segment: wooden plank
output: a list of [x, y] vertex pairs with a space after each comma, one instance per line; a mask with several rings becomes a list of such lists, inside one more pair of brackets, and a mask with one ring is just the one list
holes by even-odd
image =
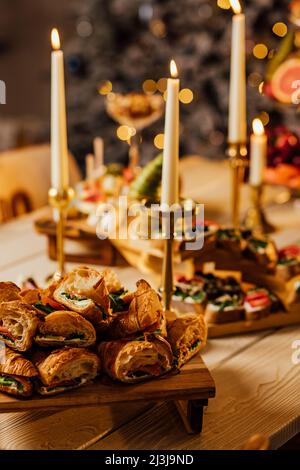
[[183, 449], [240, 449], [253, 434], [260, 433], [270, 438], [272, 448], [278, 448], [300, 431], [300, 418], [299, 398], [300, 380], [299, 365], [294, 365], [291, 359], [293, 341], [300, 337], [300, 327], [296, 328], [285, 328], [265, 338], [226, 361], [212, 372], [217, 386], [217, 398], [211, 401], [205, 413], [203, 430], [201, 436], [187, 436], [179, 425], [178, 419], [170, 405], [162, 404], [127, 424], [90, 448], [92, 449]]
[[170, 373], [155, 380], [147, 381], [142, 383], [129, 385], [114, 382], [105, 377], [100, 380], [96, 380], [94, 384], [63, 394], [50, 397], [41, 397], [35, 394], [32, 398], [25, 400], [20, 399], [0, 393], [0, 413], [7, 412], [20, 412], [29, 410], [44, 409], [65, 408], [95, 405], [105, 405], [109, 404], [144, 401], [148, 403], [151, 401], [159, 401], [203, 399], [215, 396], [215, 386], [212, 378], [206, 366], [199, 355], [191, 361], [178, 373]]
[[0, 415], [0, 450], [26, 450], [30, 449], [37, 450], [83, 449], [101, 438], [103, 438], [113, 430], [119, 427], [148, 409], [154, 404], [137, 403], [129, 405], [131, 406], [116, 404], [112, 407], [106, 406], [99, 408], [91, 407], [93, 408], [86, 407], [79, 410], [74, 408], [63, 411], [35, 411], [23, 413], [10, 413]]

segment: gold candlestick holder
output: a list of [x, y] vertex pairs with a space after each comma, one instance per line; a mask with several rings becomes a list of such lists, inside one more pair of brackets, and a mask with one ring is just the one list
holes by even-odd
[[247, 147], [245, 143], [228, 143], [228, 151], [229, 163], [231, 170], [232, 185], [231, 200], [231, 211], [232, 223], [234, 227], [239, 228], [240, 224], [240, 192], [242, 183], [244, 179], [245, 169], [248, 165], [247, 158]]
[[[165, 240], [165, 245], [163, 262], [162, 279], [162, 291], [164, 307], [165, 311], [171, 311], [172, 297], [174, 290], [173, 265], [173, 253], [174, 231], [174, 223], [175, 215], [172, 210], [170, 213], [170, 219], [169, 232], [167, 237]], [[167, 213], [162, 215], [164, 222], [164, 217]], [[165, 230], [165, 236], [166, 234], [166, 228]]]
[[263, 194], [263, 185], [261, 184], [256, 186], [252, 185], [250, 189], [251, 191], [251, 205], [247, 212], [244, 223], [245, 227], [249, 229], [254, 233], [261, 235], [272, 233], [275, 231], [275, 227], [268, 221], [265, 215], [263, 208], [262, 200]]
[[74, 197], [74, 191], [72, 188], [68, 188], [62, 191], [59, 191], [55, 188], [50, 188], [48, 195], [49, 199], [49, 203], [57, 212], [58, 216], [56, 232], [56, 245], [57, 253], [58, 269], [54, 276], [61, 277], [65, 272], [65, 266], [64, 243], [64, 229], [67, 210], [71, 201]]

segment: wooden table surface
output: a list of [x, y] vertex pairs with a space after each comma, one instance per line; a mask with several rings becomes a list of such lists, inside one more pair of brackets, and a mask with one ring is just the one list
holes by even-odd
[[[300, 379], [300, 366], [292, 363], [292, 343], [300, 338], [300, 324], [299, 326], [219, 339], [210, 340], [202, 355], [215, 380], [217, 392], [215, 399], [211, 399], [204, 415], [204, 427], [201, 435], [187, 435], [173, 403], [117, 405], [112, 406], [71, 409], [64, 411], [41, 411], [0, 415], [0, 449], [184, 449], [240, 449], [251, 435], [260, 433], [270, 438], [271, 448], [278, 448], [300, 431], [300, 406], [299, 401]], [[55, 263], [48, 260], [46, 253], [46, 238], [35, 234], [32, 227], [33, 219], [40, 215], [42, 211], [2, 226], [0, 230], [1, 255], [0, 260], [0, 281], [8, 280], [19, 282], [22, 277], [31, 275], [41, 282], [55, 269]], [[292, 205], [276, 208], [269, 212], [284, 228], [275, 237], [281, 245], [300, 240], [299, 221], [296, 227], [298, 213]], [[136, 269], [129, 267], [117, 268], [120, 277], [130, 289], [140, 275]], [[279, 220], [280, 213], [284, 222]]]

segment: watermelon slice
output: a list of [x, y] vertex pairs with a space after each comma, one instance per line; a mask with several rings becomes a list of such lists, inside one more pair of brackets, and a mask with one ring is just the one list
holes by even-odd
[[278, 67], [273, 76], [271, 80], [271, 84], [272, 92], [273, 96], [280, 102], [286, 104], [292, 104], [292, 97], [296, 90], [299, 86], [295, 88], [292, 86], [295, 81], [300, 81], [300, 58], [294, 57], [285, 61]]

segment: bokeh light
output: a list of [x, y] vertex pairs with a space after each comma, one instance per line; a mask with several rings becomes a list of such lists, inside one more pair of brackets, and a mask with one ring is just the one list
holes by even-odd
[[91, 21], [87, 18], [83, 18], [79, 20], [76, 27], [77, 34], [81, 37], [85, 38], [90, 37], [93, 33], [93, 27]]
[[231, 8], [230, 3], [230, 1], [228, 0], [218, 0], [217, 3], [218, 7], [222, 8], [223, 9], [229, 9]]
[[188, 104], [192, 102], [193, 100], [193, 94], [192, 90], [191, 90], [187, 88], [180, 90], [179, 95], [179, 101], [184, 104]]
[[98, 90], [99, 94], [104, 95], [108, 95], [112, 90], [112, 82], [108, 80], [104, 81], [102, 81], [99, 85]]
[[262, 81], [258, 86], [259, 93], [262, 94], [263, 94], [264, 90], [264, 81]]
[[116, 133], [117, 131], [117, 136], [120, 140], [125, 141], [127, 141], [136, 134], [136, 129], [132, 127], [130, 127], [126, 125], [122, 125], [118, 127]]
[[143, 89], [144, 93], [148, 94], [152, 94], [156, 92], [157, 88], [157, 85], [155, 81], [151, 79], [148, 79], [143, 82]]
[[279, 22], [275, 23], [272, 29], [273, 33], [281, 37], [284, 37], [287, 33], [288, 29], [286, 24], [282, 22]]
[[157, 134], [154, 139], [154, 143], [155, 147], [159, 149], [163, 149], [164, 147], [164, 134], [160, 133], [162, 134]]
[[248, 78], [248, 82], [251, 87], [258, 87], [262, 80], [262, 76], [258, 73], [256, 72], [254, 72], [250, 74]]
[[157, 89], [162, 93], [166, 91], [167, 87], [167, 78], [163, 77], [158, 80], [156, 86], [157, 84]]
[[268, 54], [268, 49], [266, 45], [261, 43], [260, 44], [256, 44], [253, 49], [253, 55], [258, 59], [265, 59]]
[[269, 123], [270, 119], [270, 117], [268, 113], [264, 111], [263, 111], [256, 117], [261, 121], [264, 126], [265, 126]]
[[164, 22], [162, 20], [158, 19], [154, 19], [150, 21], [150, 30], [153, 34], [155, 36], [159, 38], [163, 38], [166, 37], [166, 26]]

